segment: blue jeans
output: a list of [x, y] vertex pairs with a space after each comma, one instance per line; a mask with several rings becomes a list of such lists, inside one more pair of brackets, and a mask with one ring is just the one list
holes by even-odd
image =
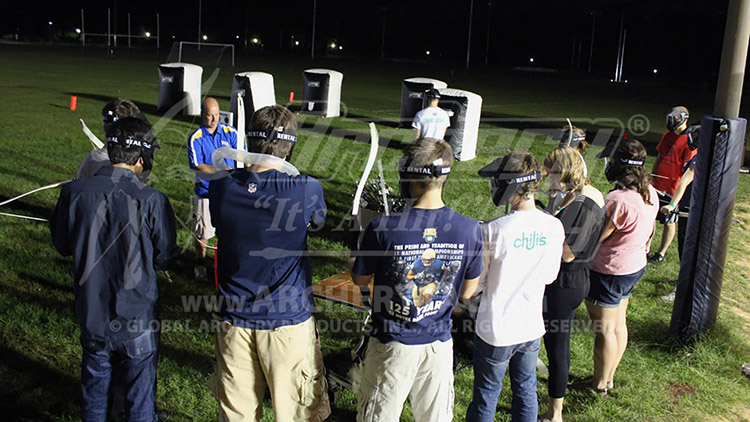
[[537, 339], [524, 343], [503, 347], [493, 347], [475, 335], [475, 349], [473, 358], [474, 374], [473, 399], [467, 410], [466, 421], [473, 422], [493, 421], [496, 412], [497, 402], [502, 389], [502, 381], [509, 364], [512, 395], [511, 417], [513, 422], [536, 422], [538, 413], [536, 367], [541, 341]]
[[[83, 401], [82, 418], [84, 422], [105, 422], [107, 414], [107, 402], [110, 383], [117, 382], [124, 385], [125, 405], [125, 412], [130, 422], [157, 422], [155, 402], [159, 333], [148, 331], [135, 338], [121, 342], [97, 341], [81, 338], [82, 347], [81, 384]], [[115, 381], [112, 378], [113, 373], [123, 378]]]

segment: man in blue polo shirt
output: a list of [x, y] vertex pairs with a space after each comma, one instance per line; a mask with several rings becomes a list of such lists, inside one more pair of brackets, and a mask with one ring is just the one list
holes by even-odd
[[[415, 421], [445, 422], [453, 420], [453, 353], [450, 316], [463, 282], [475, 282], [482, 272], [482, 238], [479, 223], [448, 208], [442, 200], [442, 191], [453, 161], [453, 152], [448, 142], [427, 138], [421, 138], [406, 147], [399, 165], [400, 187], [410, 206], [400, 213], [373, 219], [365, 231], [359, 253], [351, 270], [353, 282], [360, 286], [367, 286], [374, 276], [373, 293], [372, 327], [358, 392], [357, 421], [398, 421], [405, 401], [409, 396]], [[403, 267], [407, 263], [403, 271], [393, 269]]]
[[[213, 166], [212, 157], [213, 152], [220, 147], [227, 146], [237, 149], [237, 133], [236, 129], [219, 121], [219, 104], [213, 97], [206, 97], [202, 103], [202, 124], [188, 139], [187, 144], [189, 167], [196, 172], [193, 202], [193, 220], [194, 224], [196, 260], [194, 271], [195, 279], [202, 280], [207, 280], [207, 272], [204, 262], [208, 240], [215, 236], [215, 230], [211, 223], [208, 198], [208, 191], [209, 179], [218, 170]], [[234, 161], [225, 159], [226, 164], [234, 168]]]
[[[276, 422], [322, 421], [331, 413], [320, 345], [312, 313], [311, 270], [307, 247], [307, 229], [320, 229], [324, 225], [326, 210], [322, 187], [318, 181], [307, 175], [292, 175], [279, 171], [279, 166], [265, 162], [230, 171], [229, 176], [210, 181], [209, 192], [211, 215], [219, 241], [218, 270], [220, 309], [218, 315], [221, 321], [216, 334], [217, 364], [214, 393], [219, 405], [219, 421], [261, 420], [263, 414], [262, 404], [266, 386], [270, 392]], [[273, 155], [280, 162], [289, 155], [296, 140], [297, 125], [293, 114], [283, 106], [274, 105], [262, 108], [254, 113], [247, 136], [251, 153]]]

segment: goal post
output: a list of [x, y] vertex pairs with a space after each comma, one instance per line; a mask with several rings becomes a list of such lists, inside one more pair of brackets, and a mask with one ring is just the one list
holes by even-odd
[[173, 62], [210, 64], [219, 66], [228, 64], [234, 67], [235, 63], [235, 46], [231, 44], [212, 43], [200, 42], [178, 41], [173, 44], [168, 57], [168, 61]]

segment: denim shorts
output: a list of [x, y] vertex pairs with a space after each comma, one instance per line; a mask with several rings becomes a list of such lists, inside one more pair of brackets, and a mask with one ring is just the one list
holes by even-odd
[[586, 300], [597, 306], [605, 308], [613, 308], [618, 307], [622, 299], [628, 299], [635, 286], [641, 279], [645, 271], [645, 267], [634, 273], [626, 275], [616, 275], [604, 274], [591, 270], [590, 273], [590, 289]]

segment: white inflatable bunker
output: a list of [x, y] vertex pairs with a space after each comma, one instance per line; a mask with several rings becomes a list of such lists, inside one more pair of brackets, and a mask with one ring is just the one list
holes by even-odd
[[320, 115], [324, 117], [333, 117], [340, 116], [341, 91], [343, 78], [343, 74], [337, 71], [328, 69], [308, 69], [303, 72], [303, 91], [302, 108], [299, 112]]
[[202, 67], [197, 65], [186, 63], [167, 63], [159, 66], [159, 88], [158, 111], [165, 112], [184, 100], [182, 110], [183, 114], [193, 116], [198, 116], [201, 112], [201, 99]]
[[447, 88], [447, 83], [436, 79], [421, 77], [412, 77], [402, 80], [402, 87], [400, 127], [410, 127], [416, 113], [426, 107], [424, 103], [424, 92], [431, 89]]
[[235, 121], [239, 121], [238, 113], [238, 104], [237, 97], [238, 93], [243, 97], [245, 116], [245, 123], [248, 124], [254, 112], [263, 107], [275, 105], [276, 101], [273, 76], [269, 73], [253, 71], [236, 73], [234, 77], [230, 103], [230, 111], [235, 115]]
[[476, 157], [476, 151], [481, 113], [482, 97], [477, 94], [463, 90], [448, 88], [438, 88], [440, 94], [439, 107], [449, 111], [451, 125], [446, 134], [445, 139], [452, 146], [455, 158], [460, 161], [465, 161], [470, 160]]

